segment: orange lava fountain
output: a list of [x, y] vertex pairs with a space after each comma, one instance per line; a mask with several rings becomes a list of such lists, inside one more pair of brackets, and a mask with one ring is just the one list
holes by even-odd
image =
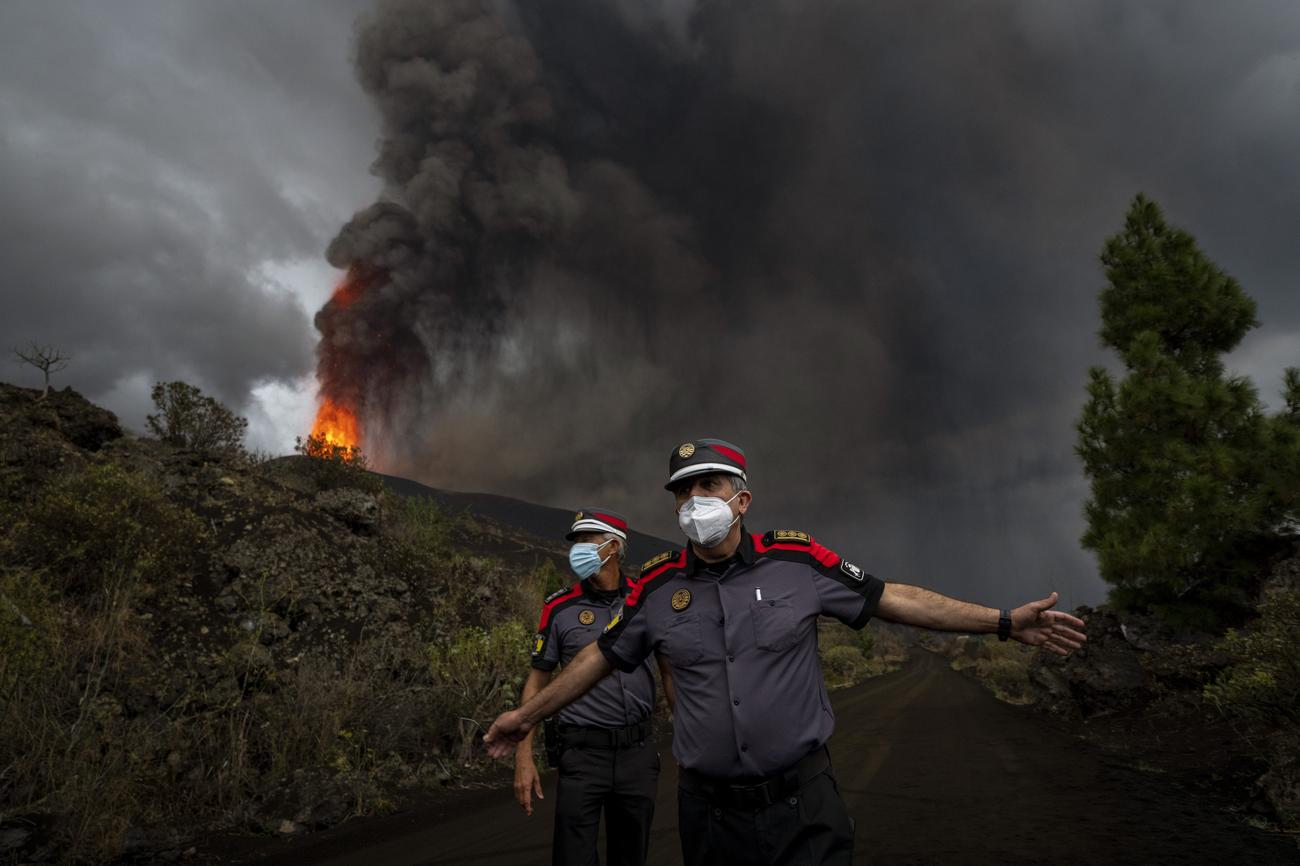
[[[311, 438], [329, 448], [360, 449], [362, 436], [355, 410], [346, 404], [323, 396], [311, 433]], [[355, 266], [349, 268], [334, 290], [329, 304], [341, 309], [346, 309], [359, 299], [365, 291], [366, 285]]]
[[320, 406], [311, 434], [313, 438], [323, 438], [327, 445], [349, 448], [359, 448], [361, 443], [360, 429], [355, 413], [346, 406], [325, 398]]

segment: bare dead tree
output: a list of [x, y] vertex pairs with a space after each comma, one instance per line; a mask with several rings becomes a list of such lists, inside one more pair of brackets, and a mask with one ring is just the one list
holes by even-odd
[[32, 342], [25, 350], [16, 348], [13, 350], [18, 359], [35, 367], [43, 372], [44, 380], [44, 389], [39, 399], [43, 400], [47, 397], [50, 385], [50, 377], [52, 373], [62, 371], [71, 359], [71, 356], [65, 355], [55, 347], [38, 345]]

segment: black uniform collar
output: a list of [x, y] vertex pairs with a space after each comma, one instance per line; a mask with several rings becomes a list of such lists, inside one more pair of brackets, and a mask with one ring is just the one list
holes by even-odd
[[620, 574], [619, 587], [614, 590], [603, 590], [596, 586], [592, 578], [586, 578], [581, 581], [581, 586], [584, 597], [603, 603], [608, 603], [613, 600], [625, 596], [628, 590], [629, 582], [624, 576]]
[[[755, 562], [756, 554], [752, 535], [748, 532], [742, 522], [741, 527], [741, 540], [735, 552], [726, 562], [738, 561], [748, 566]], [[709, 565], [697, 555], [694, 544], [688, 541], [686, 548], [686, 565], [685, 569], [688, 574], [695, 575]]]

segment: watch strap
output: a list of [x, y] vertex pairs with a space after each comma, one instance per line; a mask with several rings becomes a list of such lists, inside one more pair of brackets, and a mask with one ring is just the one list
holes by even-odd
[[997, 627], [997, 636], [1000, 641], [1005, 641], [1009, 639], [1012, 625], [1009, 609], [1001, 609]]

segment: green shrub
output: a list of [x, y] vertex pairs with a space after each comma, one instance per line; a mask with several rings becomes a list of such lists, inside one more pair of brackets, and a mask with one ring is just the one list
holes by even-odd
[[1272, 726], [1300, 727], [1300, 591], [1290, 590], [1275, 593], [1259, 607], [1259, 617], [1246, 630], [1230, 630], [1220, 645], [1235, 662], [1212, 683], [1204, 688], [1204, 696], [1223, 712]]
[[389, 637], [358, 642], [340, 662], [318, 653], [304, 654], [290, 674], [275, 678], [256, 699], [231, 705], [220, 717], [237, 723], [218, 728], [205, 752], [214, 763], [228, 755], [239, 755], [239, 765], [227, 765], [227, 783], [208, 799], [228, 801], [237, 809], [238, 799], [298, 770], [327, 769], [349, 784], [354, 812], [365, 813], [365, 803], [379, 796], [373, 777], [390, 757], [416, 765], [423, 760], [429, 743], [440, 733], [431, 705], [430, 681], [421, 646], [411, 637]]
[[441, 507], [433, 497], [419, 496], [390, 496], [387, 511], [390, 516], [385, 528], [387, 533], [397, 542], [406, 544], [422, 553], [441, 558], [451, 555], [451, 536], [456, 520], [447, 510]]
[[447, 643], [431, 645], [428, 650], [429, 667], [439, 708], [445, 719], [442, 729], [456, 731], [455, 753], [459, 763], [469, 760], [484, 730], [497, 714], [516, 704], [529, 669], [530, 629], [518, 621], [506, 621], [488, 628], [465, 628], [457, 631]]
[[167, 585], [188, 568], [191, 553], [203, 531], [202, 524], [189, 512], [170, 504], [154, 481], [111, 464], [89, 468], [83, 473], [67, 476], [44, 490], [18, 516], [17, 523], [11, 527], [6, 559], [45, 575], [49, 584], [58, 591], [108, 604], [115, 595]]
[[1035, 651], [1031, 648], [1017, 642], [986, 641], [972, 635], [970, 639], [974, 645], [967, 648], [967, 652], [954, 658], [951, 663], [952, 670], [969, 671], [997, 697], [1005, 702], [1018, 705], [1033, 703], [1037, 699], [1028, 679], [1028, 668]]
[[[870, 657], [874, 660], [878, 659], [883, 662], [888, 670], [893, 670], [898, 668], [909, 659], [909, 649], [907, 643], [897, 632], [890, 630], [871, 630], [872, 641]], [[864, 629], [862, 633], [867, 633], [869, 629]]]
[[570, 586], [576, 579], [570, 572], [559, 570], [551, 559], [545, 559], [533, 573], [532, 578], [540, 593], [540, 597], [544, 598], [559, 590]]
[[868, 658], [871, 657], [875, 648], [875, 633], [868, 629], [864, 628], [856, 632], [858, 647], [863, 655]]
[[[535, 625], [540, 608], [540, 598], [529, 577], [491, 557], [457, 555], [437, 565], [428, 577], [436, 589], [433, 600], [434, 626], [443, 630], [449, 626], [490, 629], [502, 622], [517, 622]], [[450, 638], [450, 632], [442, 631], [439, 637]]]
[[152, 433], [163, 441], [180, 446], [208, 452], [240, 452], [248, 421], [210, 397], [203, 395], [199, 388], [180, 381], [165, 383], [155, 383], [151, 396], [159, 414], [147, 416], [147, 425]]
[[828, 688], [834, 689], [850, 686], [867, 679], [897, 670], [906, 659], [906, 648], [891, 635], [883, 633], [878, 636], [872, 629], [854, 630], [836, 620], [823, 619], [818, 622], [819, 659]]
[[58, 624], [53, 594], [38, 575], [25, 570], [17, 569], [0, 575], [0, 699], [10, 700], [17, 684], [29, 682], [50, 663], [52, 636]]
[[821, 652], [821, 662], [823, 674], [830, 689], [853, 684], [858, 681], [867, 668], [868, 660], [856, 646], [846, 644], [829, 647]]

